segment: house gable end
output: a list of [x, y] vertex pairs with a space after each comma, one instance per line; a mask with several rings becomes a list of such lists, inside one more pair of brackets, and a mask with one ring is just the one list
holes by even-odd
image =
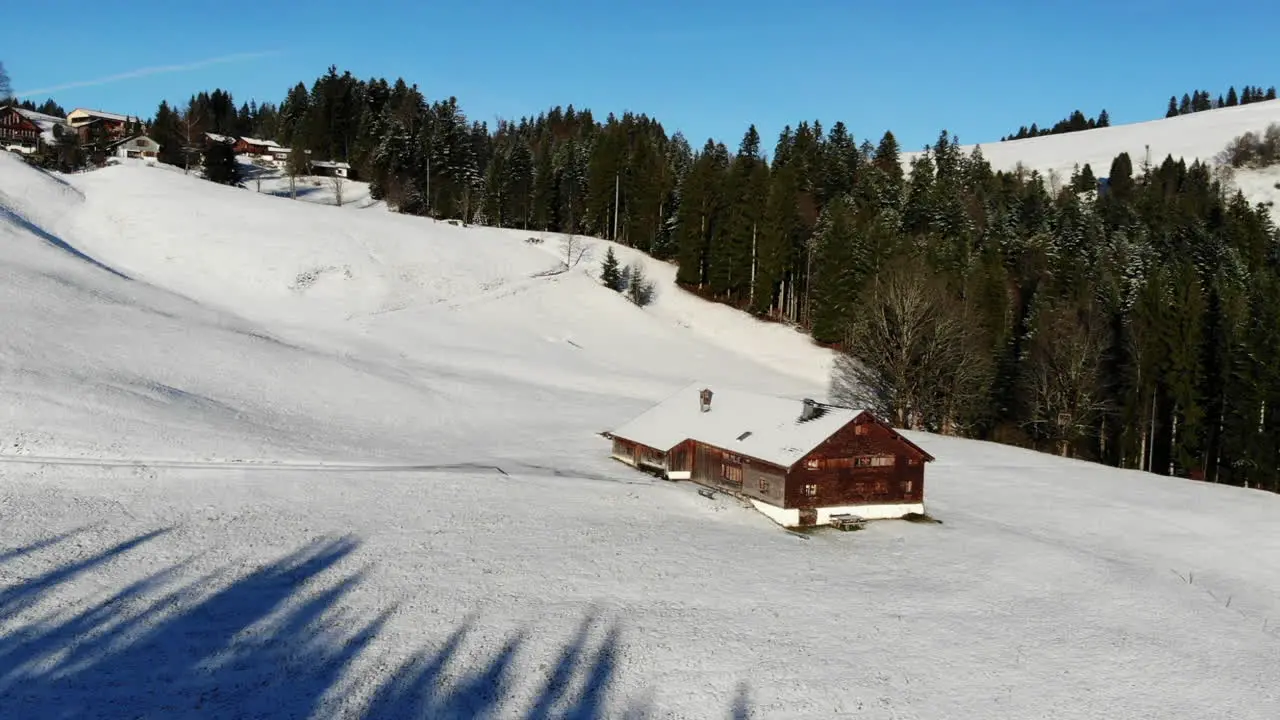
[[869, 411], [863, 411], [852, 420], [834, 432], [792, 466], [802, 468], [812, 460], [848, 457], [850, 447], [865, 446], [867, 454], [884, 454], [901, 455], [924, 462], [934, 461], [934, 457], [899, 433], [887, 423]]

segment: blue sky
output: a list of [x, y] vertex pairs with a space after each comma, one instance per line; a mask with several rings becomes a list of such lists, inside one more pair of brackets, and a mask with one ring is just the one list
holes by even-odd
[[[332, 63], [362, 78], [400, 76], [419, 85], [430, 99], [455, 95], [472, 119], [516, 118], [557, 104], [589, 107], [602, 117], [609, 112], [644, 111], [699, 145], [710, 135], [734, 148], [749, 124], [755, 122], [769, 150], [782, 127], [804, 119], [843, 120], [860, 141], [892, 129], [906, 149], [918, 149], [945, 128], [965, 142], [992, 142], [1030, 122], [1052, 123], [1077, 108], [1092, 116], [1105, 107], [1116, 124], [1160, 117], [1169, 96], [1200, 87], [1224, 92], [1230, 84], [1280, 84], [1280, 56], [1272, 51], [1280, 4], [1237, 0], [1075, 0], [1071, 3], [985, 2], [810, 0], [652, 0], [624, 3], [601, 0], [550, 0], [494, 3], [427, 0], [363, 0], [215, 5], [135, 0], [115, 11], [88, 10], [85, 0], [42, 0], [5, 9], [7, 31], [0, 54], [16, 90], [38, 101], [50, 95], [66, 108], [81, 106], [152, 116], [160, 100], [181, 101], [200, 89], [225, 88], [238, 100], [279, 100], [297, 80], [309, 84]], [[159, 73], [148, 69], [192, 66]]]

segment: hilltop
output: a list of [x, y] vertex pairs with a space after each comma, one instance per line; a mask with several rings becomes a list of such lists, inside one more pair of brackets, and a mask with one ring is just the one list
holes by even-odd
[[[1153, 165], [1159, 165], [1168, 156], [1190, 162], [1197, 160], [1213, 165], [1231, 141], [1248, 132], [1260, 134], [1272, 124], [1280, 122], [1280, 100], [1273, 100], [1097, 129], [979, 145], [984, 157], [997, 170], [1011, 171], [1020, 165], [1062, 185], [1068, 182], [1075, 167], [1090, 164], [1096, 177], [1105, 177], [1118, 154], [1129, 153], [1136, 172], [1148, 158]], [[1262, 170], [1241, 169], [1234, 172], [1232, 180], [1251, 202], [1273, 203], [1280, 198], [1280, 165]], [[903, 153], [904, 168], [919, 153]], [[968, 154], [977, 145], [967, 144], [960, 148]]]

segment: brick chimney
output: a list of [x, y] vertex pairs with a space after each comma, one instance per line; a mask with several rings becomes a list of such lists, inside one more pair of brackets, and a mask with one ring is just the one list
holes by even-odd
[[701, 412], [710, 412], [713, 393], [710, 389], [705, 388], [700, 391], [700, 408]]

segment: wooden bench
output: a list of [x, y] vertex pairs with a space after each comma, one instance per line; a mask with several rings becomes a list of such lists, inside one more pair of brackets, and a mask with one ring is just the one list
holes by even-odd
[[844, 531], [854, 531], [864, 529], [866, 520], [860, 516], [849, 514], [837, 514], [830, 517], [830, 525], [835, 528]]

